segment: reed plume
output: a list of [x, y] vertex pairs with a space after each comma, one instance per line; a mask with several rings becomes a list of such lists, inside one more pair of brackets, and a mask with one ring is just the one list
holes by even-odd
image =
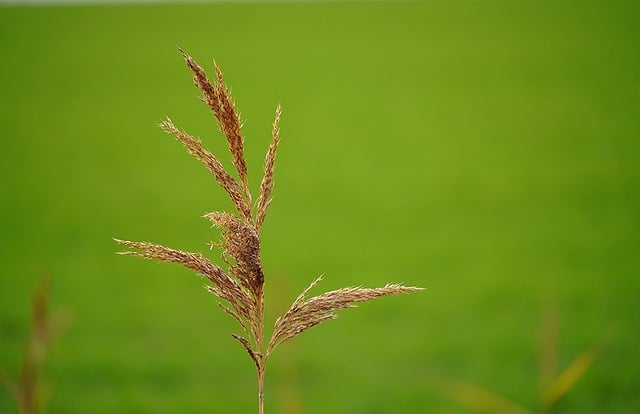
[[244, 335], [231, 334], [240, 343], [256, 365], [258, 380], [259, 413], [264, 414], [264, 380], [266, 365], [270, 355], [278, 346], [310, 328], [328, 320], [334, 319], [338, 310], [354, 307], [356, 303], [370, 300], [378, 297], [420, 290], [420, 288], [391, 284], [378, 288], [348, 287], [307, 298], [307, 294], [322, 278], [317, 278], [293, 303], [288, 311], [275, 322], [273, 333], [267, 344], [264, 339], [264, 274], [260, 256], [261, 241], [259, 231], [265, 219], [274, 185], [275, 160], [280, 138], [281, 106], [277, 106], [272, 131], [271, 142], [265, 157], [263, 176], [257, 201], [253, 207], [247, 174], [247, 168], [244, 155], [244, 138], [241, 132], [242, 123], [228, 88], [224, 85], [222, 71], [214, 61], [215, 77], [213, 83], [194, 59], [179, 49], [188, 67], [192, 72], [194, 84], [202, 94], [202, 100], [211, 110], [221, 132], [225, 136], [235, 169], [236, 178], [225, 170], [219, 159], [203, 147], [201, 141], [175, 126], [169, 118], [159, 123], [162, 129], [179, 140], [191, 155], [200, 161], [211, 173], [216, 181], [230, 197], [238, 214], [223, 212], [211, 212], [203, 215], [216, 227], [221, 229], [221, 241], [212, 243], [212, 247], [220, 248], [226, 270], [210, 261], [199, 253], [186, 252], [147, 242], [138, 242], [114, 239], [117, 243], [133, 249], [119, 253], [179, 264], [209, 279], [207, 290], [221, 300], [219, 306], [239, 323]]

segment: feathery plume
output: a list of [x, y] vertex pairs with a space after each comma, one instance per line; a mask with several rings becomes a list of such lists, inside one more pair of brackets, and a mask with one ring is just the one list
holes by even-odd
[[239, 280], [243, 287], [249, 290], [255, 294], [261, 289], [264, 282], [264, 276], [260, 259], [260, 240], [255, 228], [243, 222], [232, 215], [222, 212], [213, 212], [205, 215], [216, 227], [223, 229], [222, 234], [223, 241], [214, 245], [222, 249], [224, 257], [230, 257], [236, 263], [231, 263], [225, 259], [229, 266], [230, 272]]
[[368, 301], [379, 297], [423, 290], [416, 287], [407, 287], [396, 284], [388, 284], [381, 288], [347, 287], [325, 293], [306, 300], [306, 294], [321, 281], [323, 277], [317, 277], [294, 302], [288, 311], [276, 321], [273, 334], [267, 352], [272, 352], [276, 347], [310, 328], [328, 320], [337, 318], [336, 310], [356, 307], [354, 303]]
[[218, 65], [214, 62], [216, 77], [216, 82], [212, 83], [207, 76], [204, 70], [196, 63], [194, 59], [186, 54], [182, 49], [178, 48], [182, 54], [187, 65], [193, 73], [193, 78], [195, 86], [203, 93], [202, 100], [211, 110], [218, 123], [219, 130], [225, 135], [232, 158], [239, 177], [243, 185], [243, 194], [250, 205], [251, 197], [248, 186], [247, 169], [244, 154], [244, 139], [241, 133], [242, 122], [231, 97], [230, 92], [223, 82], [223, 75], [221, 70]]
[[244, 154], [244, 139], [241, 133], [242, 124], [229, 90], [224, 84], [222, 71], [214, 61], [216, 77], [215, 82], [211, 82], [202, 68], [189, 56], [179, 48], [187, 65], [192, 70], [194, 83], [202, 93], [202, 100], [211, 110], [218, 123], [219, 129], [225, 136], [239, 180], [239, 182], [225, 170], [219, 159], [203, 147], [201, 141], [176, 127], [169, 118], [160, 123], [160, 128], [174, 136], [182, 143], [189, 153], [205, 165], [229, 196], [240, 216], [224, 212], [211, 212], [204, 215], [216, 228], [221, 228], [221, 241], [211, 245], [222, 250], [222, 260], [227, 266], [227, 272], [199, 253], [186, 252], [147, 242], [138, 242], [114, 239], [118, 243], [134, 250], [119, 253], [179, 264], [207, 278], [210, 283], [205, 289], [227, 303], [218, 303], [222, 310], [238, 322], [246, 336], [232, 335], [242, 346], [256, 365], [258, 379], [259, 413], [264, 414], [264, 379], [266, 364], [271, 353], [276, 347], [306, 330], [327, 320], [335, 319], [337, 310], [354, 307], [355, 303], [371, 300], [378, 297], [420, 290], [420, 288], [389, 284], [381, 288], [348, 287], [329, 292], [307, 299], [307, 294], [322, 278], [317, 278], [298, 297], [284, 315], [276, 320], [274, 331], [265, 351], [264, 330], [264, 274], [260, 256], [261, 243], [259, 230], [265, 219], [274, 185], [274, 172], [277, 149], [280, 141], [280, 128], [281, 106], [277, 107], [272, 129], [272, 139], [265, 158], [264, 173], [256, 206], [252, 212], [246, 165]]
[[247, 196], [251, 197], [248, 188], [247, 169], [244, 157], [244, 139], [241, 133], [242, 124], [229, 90], [225, 85], [223, 81], [223, 74], [219, 66], [214, 62], [217, 82], [213, 84], [219, 101], [220, 115], [218, 119], [219, 125], [227, 140], [230, 153], [239, 176], [244, 184]]
[[273, 181], [276, 153], [279, 142], [279, 135], [280, 131], [279, 124], [282, 110], [280, 105], [277, 105], [275, 119], [273, 123], [272, 134], [272, 140], [265, 158], [264, 173], [260, 188], [260, 194], [258, 199], [257, 210], [256, 226], [260, 228], [265, 218], [267, 209], [271, 201], [271, 194], [274, 184], [274, 179]]

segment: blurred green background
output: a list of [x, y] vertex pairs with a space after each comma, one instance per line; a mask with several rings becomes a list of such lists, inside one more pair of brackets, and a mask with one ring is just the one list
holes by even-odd
[[[250, 176], [257, 190], [276, 103], [284, 107], [274, 200], [263, 231], [263, 259], [267, 277], [267, 317], [272, 321], [316, 275], [326, 274], [317, 292], [349, 285], [377, 286], [391, 281], [426, 287], [426, 292], [377, 300], [360, 306], [280, 347], [267, 371], [267, 413], [471, 413], [435, 386], [450, 377], [470, 381], [518, 403], [535, 408], [539, 397], [539, 353], [543, 315], [551, 308], [557, 310], [559, 369], [566, 368], [580, 353], [609, 334], [615, 337], [558, 406], [557, 413], [639, 413], [640, 227], [640, 55], [640, 8], [635, 2], [443, 1], [439, 2], [309, 3], [0, 7], [0, 367], [16, 373], [28, 331], [30, 294], [43, 274], [50, 276], [52, 307], [65, 307], [72, 315], [72, 325], [51, 350], [44, 373], [53, 385], [50, 413], [161, 413], [256, 412], [254, 365], [229, 335], [238, 329], [202, 288], [204, 282], [181, 267], [117, 256], [113, 236], [207, 253], [206, 242], [219, 236], [200, 215], [232, 206], [206, 170], [155, 125], [167, 115], [228, 162], [225, 144], [174, 46], [178, 43], [210, 71], [213, 57], [221, 65], [243, 117]], [[1, 390], [0, 413], [17, 413], [7, 392]]]

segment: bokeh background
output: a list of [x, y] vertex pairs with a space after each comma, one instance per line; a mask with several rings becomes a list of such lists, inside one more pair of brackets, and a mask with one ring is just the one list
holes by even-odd
[[[52, 307], [67, 309], [73, 323], [51, 349], [43, 372], [52, 387], [49, 413], [158, 413], [255, 412], [255, 367], [229, 334], [236, 331], [235, 322], [219, 310], [200, 279], [181, 267], [117, 256], [112, 237], [159, 242], [176, 248], [207, 253], [206, 242], [219, 236], [200, 215], [232, 206], [206, 170], [156, 125], [166, 116], [199, 137], [229, 165], [225, 144], [174, 46], [178, 43], [210, 71], [213, 57], [221, 66], [245, 121], [246, 150], [254, 192], [259, 181], [276, 103], [284, 107], [274, 200], [263, 230], [263, 259], [267, 277], [267, 317], [272, 321], [316, 275], [326, 274], [318, 292], [350, 285], [376, 286], [395, 281], [428, 288], [422, 293], [381, 299], [342, 313], [338, 320], [313, 329], [277, 350], [267, 373], [267, 413], [473, 413], [439, 387], [452, 378], [470, 382], [535, 411], [540, 397], [540, 343], [552, 343], [544, 314], [557, 326], [558, 373], [593, 344], [605, 342], [594, 363], [561, 400], [556, 413], [640, 413], [640, 298], [640, 160], [640, 7], [633, 1], [443, 1], [433, 2], [229, 3], [130, 5], [0, 6], [0, 367], [15, 374], [29, 331], [29, 297], [41, 276], [50, 278]], [[0, 413], [17, 413], [7, 391], [0, 390]]]

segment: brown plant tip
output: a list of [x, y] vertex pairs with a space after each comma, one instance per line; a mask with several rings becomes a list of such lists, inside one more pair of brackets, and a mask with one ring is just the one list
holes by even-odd
[[244, 139], [241, 133], [242, 123], [229, 90], [223, 83], [223, 75], [221, 70], [214, 61], [216, 76], [216, 82], [212, 83], [207, 76], [204, 70], [197, 64], [193, 58], [180, 49], [183, 56], [188, 67], [191, 69], [195, 86], [202, 92], [202, 98], [205, 103], [211, 110], [218, 123], [219, 130], [225, 135], [235, 168], [243, 185], [243, 195], [250, 204], [250, 194], [248, 186], [247, 169], [244, 156]]
[[275, 119], [273, 123], [272, 132], [272, 140], [266, 155], [265, 160], [264, 173], [260, 188], [260, 193], [257, 205], [256, 222], [256, 226], [260, 228], [266, 216], [267, 209], [271, 202], [271, 195], [274, 184], [274, 172], [276, 153], [280, 140], [279, 136], [280, 130], [279, 124], [282, 111], [281, 107], [279, 104], [276, 109]]
[[217, 82], [214, 85], [218, 98], [220, 110], [220, 117], [218, 119], [219, 125], [227, 140], [229, 149], [232, 155], [234, 165], [246, 189], [248, 190], [247, 169], [244, 156], [244, 139], [241, 133], [242, 124], [239, 113], [237, 111], [229, 90], [223, 82], [223, 75], [219, 66], [214, 62]]
[[322, 275], [312, 282], [294, 302], [288, 311], [276, 321], [273, 334], [268, 349], [268, 354], [276, 347], [310, 328], [323, 322], [337, 317], [336, 311], [343, 309], [355, 307], [354, 303], [368, 301], [379, 297], [423, 290], [417, 287], [408, 287], [397, 284], [388, 284], [381, 288], [348, 287], [332, 291], [307, 299], [306, 296], [309, 291], [322, 280]]

